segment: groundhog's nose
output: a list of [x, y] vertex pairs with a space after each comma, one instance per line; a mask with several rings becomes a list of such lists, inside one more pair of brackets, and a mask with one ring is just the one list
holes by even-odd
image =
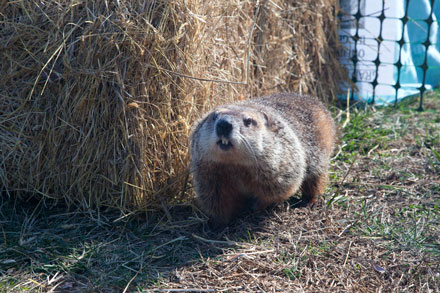
[[228, 137], [231, 132], [232, 128], [232, 124], [228, 121], [227, 117], [224, 117], [219, 120], [216, 125], [216, 132], [219, 137]]

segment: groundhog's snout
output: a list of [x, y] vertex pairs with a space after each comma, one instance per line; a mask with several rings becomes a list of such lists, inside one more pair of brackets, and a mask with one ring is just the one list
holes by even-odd
[[226, 116], [219, 119], [216, 124], [216, 133], [219, 139], [217, 142], [217, 144], [220, 148], [221, 149], [225, 151], [229, 150], [232, 146], [232, 145], [229, 138], [233, 128], [233, 126], [231, 122], [231, 118], [227, 116]]
[[227, 120], [229, 120], [228, 117], [223, 117], [225, 118], [221, 118], [217, 123], [216, 128], [216, 132], [219, 137], [229, 137], [233, 127], [231, 123]]

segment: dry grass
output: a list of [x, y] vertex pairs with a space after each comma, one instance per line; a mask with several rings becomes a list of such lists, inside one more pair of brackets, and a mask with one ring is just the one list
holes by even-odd
[[335, 1], [250, 1], [240, 0], [216, 1], [92, 1], [63, 0], [59, 1], [1, 1], [0, 6], [0, 178], [2, 188], [9, 196], [46, 198], [77, 206], [85, 210], [101, 207], [111, 207], [127, 213], [187, 201], [188, 136], [192, 123], [207, 109], [217, 104], [272, 92], [293, 90], [315, 94], [324, 100], [332, 100], [344, 73], [334, 54], [337, 44]]
[[[426, 96], [424, 113], [415, 111], [416, 104], [384, 109], [368, 108], [368, 112], [352, 109], [351, 119], [344, 129], [340, 144], [341, 150], [333, 160], [330, 186], [317, 207], [312, 210], [295, 207], [295, 199], [258, 215], [246, 215], [220, 234], [214, 234], [206, 229], [205, 218], [193, 205], [175, 205], [169, 209], [169, 217], [162, 211], [151, 212], [146, 219], [141, 216], [121, 219], [115, 214], [92, 212], [66, 212], [60, 208], [49, 210], [43, 204], [3, 201], [1, 208], [0, 223], [2, 238], [0, 242], [0, 290], [8, 291], [63, 292], [221, 292], [229, 291], [268, 292], [280, 290], [291, 292], [437, 292], [440, 288], [440, 133], [440, 92]], [[344, 122], [345, 112], [334, 110], [340, 125]]]

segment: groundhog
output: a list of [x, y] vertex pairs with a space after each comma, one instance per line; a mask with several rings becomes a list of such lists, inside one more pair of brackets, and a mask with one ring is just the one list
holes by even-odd
[[308, 205], [314, 204], [318, 196], [324, 192], [328, 179], [328, 167], [335, 140], [335, 127], [331, 115], [321, 102], [314, 97], [290, 93], [283, 93], [242, 101], [237, 103], [220, 106], [205, 115], [194, 127], [190, 138], [191, 170], [198, 204], [210, 217], [210, 227], [217, 228], [224, 227], [245, 209], [260, 211], [273, 204], [279, 203], [300, 191], [302, 192], [302, 202]]

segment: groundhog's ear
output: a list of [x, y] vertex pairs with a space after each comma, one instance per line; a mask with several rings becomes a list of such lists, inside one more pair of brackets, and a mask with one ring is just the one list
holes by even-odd
[[273, 127], [273, 122], [268, 115], [264, 112], [262, 112], [263, 116], [264, 116], [265, 122], [266, 127], [270, 128]]
[[279, 128], [278, 126], [273, 119], [266, 114], [268, 113], [262, 112], [263, 115], [265, 120], [265, 124], [267, 128], [273, 131], [277, 131]]

